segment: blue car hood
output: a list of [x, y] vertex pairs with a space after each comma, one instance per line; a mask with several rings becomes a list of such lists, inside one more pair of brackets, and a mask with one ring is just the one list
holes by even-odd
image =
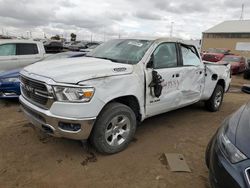
[[20, 73], [20, 70], [22, 69], [16, 69], [12, 70], [0, 73], [0, 79], [7, 78], [15, 77], [19, 77]]

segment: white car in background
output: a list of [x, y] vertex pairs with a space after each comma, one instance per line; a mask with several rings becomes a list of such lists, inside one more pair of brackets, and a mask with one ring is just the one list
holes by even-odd
[[21, 68], [31, 64], [35, 62], [39, 61], [45, 57], [45, 50], [43, 44], [40, 42], [25, 40], [0, 40], [0, 72], [2, 72], [13, 69]]

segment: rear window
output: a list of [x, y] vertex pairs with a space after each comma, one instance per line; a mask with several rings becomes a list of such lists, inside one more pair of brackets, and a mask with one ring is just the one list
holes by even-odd
[[22, 44], [17, 44], [17, 55], [33, 55], [38, 54], [38, 49], [36, 44], [30, 44], [20, 43]]

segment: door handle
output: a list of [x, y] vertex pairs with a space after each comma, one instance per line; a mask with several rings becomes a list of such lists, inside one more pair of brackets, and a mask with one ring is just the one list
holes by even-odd
[[179, 77], [181, 75], [178, 73], [177, 72], [176, 77]]

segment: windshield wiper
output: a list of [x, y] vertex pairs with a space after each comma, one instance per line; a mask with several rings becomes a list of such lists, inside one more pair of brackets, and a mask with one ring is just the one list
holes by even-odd
[[104, 57], [98, 57], [92, 56], [95, 58], [103, 59], [112, 61], [113, 62], [120, 62], [118, 60], [110, 58]]
[[87, 55], [84, 57], [91, 57], [101, 59], [109, 60], [116, 63], [130, 64], [130, 62], [129, 61], [119, 60], [111, 58], [105, 57], [93, 56]]

